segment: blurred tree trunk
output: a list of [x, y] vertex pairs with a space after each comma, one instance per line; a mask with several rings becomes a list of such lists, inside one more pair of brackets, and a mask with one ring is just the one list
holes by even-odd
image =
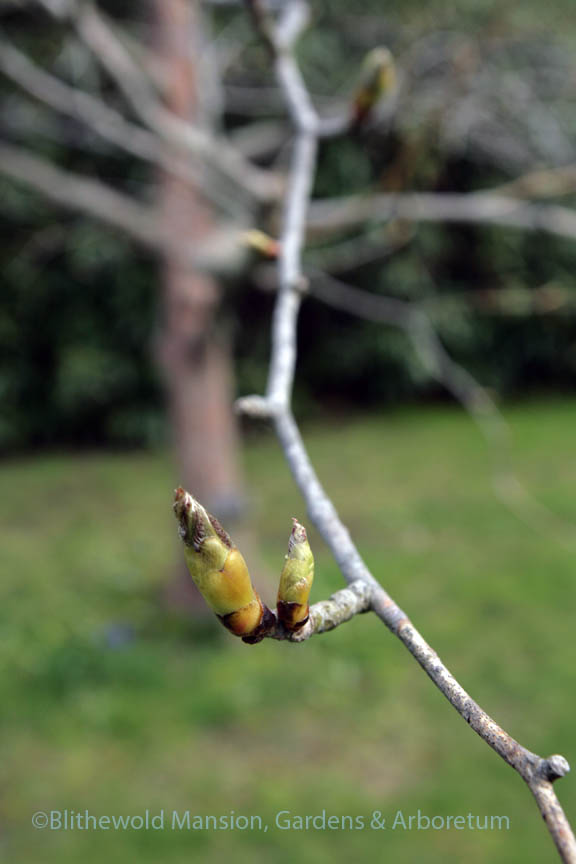
[[[212, 277], [186, 268], [167, 252], [162, 262], [162, 307], [159, 355], [165, 378], [167, 400], [180, 483], [228, 524], [240, 513], [241, 496], [236, 420], [233, 411], [233, 382], [230, 352], [223, 328], [218, 326], [219, 288]], [[166, 106], [177, 115], [191, 122], [202, 122], [197, 61], [201, 40], [199, 10], [193, 0], [155, 0], [154, 44], [160, 64]], [[197, 190], [168, 171], [159, 175], [159, 208], [172, 236], [179, 237], [183, 245], [198, 245], [213, 227], [209, 208]], [[184, 568], [169, 591], [169, 599], [181, 605], [191, 605], [203, 610], [205, 604], [195, 601], [196, 589]]]

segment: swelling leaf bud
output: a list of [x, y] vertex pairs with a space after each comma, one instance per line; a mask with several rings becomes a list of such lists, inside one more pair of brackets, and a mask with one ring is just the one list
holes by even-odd
[[277, 601], [277, 612], [279, 619], [285, 628], [290, 631], [298, 630], [308, 621], [309, 611], [309, 606], [308, 602], [314, 574], [314, 558], [307, 539], [306, 529], [294, 517], [292, 530], [288, 546], [288, 552], [281, 575]]
[[352, 106], [352, 122], [354, 126], [360, 126], [369, 118], [377, 104], [383, 99], [392, 95], [396, 91], [397, 83], [396, 69], [393, 57], [390, 51], [382, 46], [370, 51], [363, 60], [359, 85], [354, 96]]
[[278, 241], [259, 229], [251, 229], [243, 233], [243, 241], [247, 246], [266, 258], [275, 259], [279, 256], [280, 249], [280, 245]]
[[185, 490], [180, 487], [175, 491], [174, 510], [179, 526], [179, 533], [184, 545], [185, 559], [192, 578], [209, 606], [228, 630], [250, 642], [258, 642], [275, 624], [274, 616], [262, 602], [252, 585], [248, 569], [243, 557], [217, 519], [213, 516]]

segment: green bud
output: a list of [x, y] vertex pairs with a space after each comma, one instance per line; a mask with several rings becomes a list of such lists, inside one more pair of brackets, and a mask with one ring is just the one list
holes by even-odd
[[277, 603], [278, 616], [285, 628], [291, 631], [301, 628], [308, 621], [309, 609], [308, 601], [314, 574], [314, 558], [307, 539], [306, 529], [297, 520], [293, 518], [293, 526], [288, 546], [288, 553], [286, 557], [280, 580]]
[[360, 81], [353, 100], [353, 123], [360, 126], [371, 113], [380, 100], [390, 95], [396, 90], [397, 84], [396, 67], [391, 53], [386, 47], [378, 47], [371, 50], [364, 59], [361, 70]]
[[185, 559], [192, 578], [209, 606], [230, 631], [248, 641], [259, 641], [274, 623], [274, 616], [262, 602], [253, 587], [248, 569], [243, 557], [217, 519], [206, 511], [204, 507], [187, 492], [180, 487], [175, 491], [174, 510], [179, 526], [179, 533], [184, 545]]

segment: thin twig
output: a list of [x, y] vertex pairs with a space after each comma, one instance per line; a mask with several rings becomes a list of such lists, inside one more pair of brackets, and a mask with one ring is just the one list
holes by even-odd
[[247, 6], [252, 17], [254, 28], [257, 32], [273, 57], [275, 57], [277, 49], [275, 42], [275, 26], [273, 17], [270, 10], [266, 7], [266, 0], [247, 0]]
[[[417, 356], [431, 377], [444, 386], [471, 416], [491, 448], [493, 464], [493, 482], [495, 493], [516, 516], [534, 532], [546, 534], [543, 524], [560, 532], [573, 532], [574, 526], [564, 521], [529, 493], [511, 467], [511, 433], [509, 427], [490, 394], [467, 369], [453, 359], [444, 347], [428, 313], [421, 303], [370, 293], [350, 286], [328, 274], [307, 268], [311, 277], [309, 293], [329, 305], [369, 321], [390, 324], [405, 331]], [[558, 533], [558, 538], [564, 541], [567, 535]]]
[[88, 125], [93, 131], [136, 156], [143, 159], [159, 159], [158, 138], [147, 131], [136, 126], [128, 121], [120, 114], [96, 97], [80, 89], [69, 86], [36, 65], [23, 53], [5, 39], [0, 39], [0, 69], [16, 84], [44, 104], [61, 113], [80, 119]]
[[[302, 280], [301, 259], [306, 217], [314, 175], [318, 123], [292, 52], [285, 48], [275, 53], [276, 76], [285, 94], [296, 135], [289, 175], [287, 199], [285, 203], [279, 266], [279, 286], [272, 329], [272, 356], [266, 397], [251, 397], [240, 402], [239, 410], [271, 417], [293, 475], [306, 502], [309, 515], [327, 543], [349, 585], [361, 579], [369, 586], [372, 596], [372, 609], [402, 642], [444, 695], [480, 737], [522, 776], [533, 794], [563, 861], [569, 864], [576, 864], [576, 841], [552, 786], [554, 781], [568, 772], [570, 766], [562, 756], [554, 756], [544, 759], [521, 746], [474, 702], [419, 633], [406, 615], [378, 583], [367, 568], [334, 506], [322, 487], [309, 458], [291, 410], [291, 398], [296, 356], [296, 328]], [[281, 44], [281, 21], [272, 44]]]
[[290, 23], [289, 34], [283, 32], [281, 20], [274, 39], [287, 47], [275, 53], [276, 76], [282, 89], [291, 119], [296, 131], [290, 169], [291, 181], [287, 189], [283, 211], [282, 244], [279, 260], [279, 287], [273, 326], [274, 340], [284, 347], [282, 351], [273, 351], [267, 389], [267, 397], [270, 402], [288, 406], [290, 398], [296, 358], [296, 345], [290, 334], [295, 330], [300, 303], [302, 281], [301, 262], [301, 252], [304, 240], [307, 209], [311, 194], [316, 162], [318, 120], [296, 62], [288, 47], [288, 35], [294, 40], [296, 36], [293, 27], [293, 18], [288, 16], [283, 20]]
[[210, 198], [223, 209], [232, 211], [229, 194], [215, 192], [214, 182], [205, 182], [204, 173], [196, 159], [196, 166], [182, 152], [166, 146], [166, 142], [156, 134], [129, 121], [121, 114], [92, 94], [67, 84], [39, 67], [13, 45], [4, 39], [0, 39], [0, 70], [31, 96], [59, 113], [81, 121], [99, 136], [134, 156], [169, 171], [185, 181], [201, 186], [205, 195]]
[[143, 202], [136, 200], [93, 178], [61, 169], [46, 160], [23, 149], [0, 142], [0, 173], [28, 186], [57, 204], [89, 215], [108, 225], [119, 229], [137, 243], [157, 253], [171, 252], [185, 266], [201, 270], [222, 272], [228, 269], [235, 270], [242, 261], [247, 249], [244, 238], [244, 231], [233, 225], [228, 228], [216, 230], [203, 242], [201, 248], [183, 247], [181, 242], [161, 224], [157, 211]]
[[[259, 168], [247, 160], [226, 141], [186, 122], [165, 108], [143, 70], [135, 61], [116, 31], [102, 12], [89, 2], [69, 4], [65, 11], [71, 18], [81, 39], [104, 67], [141, 120], [167, 143], [211, 164], [238, 187], [255, 199], [267, 201], [277, 198], [283, 187], [279, 177]], [[53, 14], [58, 14], [47, 0], [38, 1]]]
[[416, 234], [414, 227], [406, 223], [396, 222], [384, 227], [380, 225], [370, 229], [357, 233], [353, 236], [320, 248], [308, 250], [309, 254], [307, 258], [313, 266], [331, 274], [342, 272], [350, 272], [366, 265], [375, 263], [390, 258], [407, 247], [413, 240]]
[[386, 221], [397, 219], [412, 222], [446, 222], [478, 224], [489, 224], [533, 231], [539, 231], [576, 240], [576, 211], [563, 206], [536, 204], [490, 192], [477, 192], [462, 194], [425, 193], [388, 194], [367, 196], [351, 196], [341, 199], [316, 200], [311, 204], [308, 222], [308, 230], [311, 235], [322, 235], [353, 229], [368, 222]]
[[499, 194], [510, 195], [521, 198], [550, 198], [574, 194], [576, 190], [576, 166], [573, 164], [550, 169], [544, 169], [532, 171], [498, 187], [495, 191]]

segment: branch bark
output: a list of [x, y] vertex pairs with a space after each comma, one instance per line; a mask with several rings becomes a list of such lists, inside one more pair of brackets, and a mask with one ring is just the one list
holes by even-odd
[[[371, 609], [401, 641], [446, 698], [479, 736], [521, 775], [530, 789], [563, 861], [569, 864], [576, 864], [576, 840], [554, 791], [552, 783], [570, 770], [563, 756], [540, 757], [520, 745], [477, 704], [457, 681], [405, 614], [370, 573], [313, 468], [291, 409], [291, 396], [296, 358], [296, 329], [302, 282], [301, 259], [307, 214], [314, 175], [319, 123], [296, 63], [292, 47], [299, 30], [286, 24], [287, 17], [303, 6], [299, 3], [290, 3], [273, 28], [268, 17], [260, 26], [273, 53], [277, 78], [286, 100], [296, 136], [288, 177], [288, 191], [284, 207], [278, 275], [279, 285], [272, 328], [272, 352], [266, 396], [240, 400], [239, 410], [269, 417], [273, 423], [292, 473], [306, 502], [309, 515], [330, 548], [348, 584], [362, 580], [371, 592]], [[437, 207], [427, 210], [422, 201], [423, 196], [416, 196], [420, 213], [437, 213]], [[510, 218], [507, 201], [499, 216]], [[490, 206], [480, 203], [480, 212], [490, 213]], [[367, 210], [372, 212], [370, 203], [366, 203], [362, 216], [364, 222]], [[457, 207], [455, 214], [461, 218], [467, 211]], [[253, 13], [258, 14], [259, 4], [252, 4]]]
[[287, 631], [277, 619], [274, 629], [266, 637], [278, 640], [285, 640], [298, 643], [308, 640], [311, 636], [329, 631], [350, 620], [358, 614], [369, 611], [371, 607], [371, 590], [365, 581], [359, 580], [352, 583], [346, 588], [334, 593], [329, 600], [317, 603], [310, 607], [308, 621], [303, 627], [295, 631]]

